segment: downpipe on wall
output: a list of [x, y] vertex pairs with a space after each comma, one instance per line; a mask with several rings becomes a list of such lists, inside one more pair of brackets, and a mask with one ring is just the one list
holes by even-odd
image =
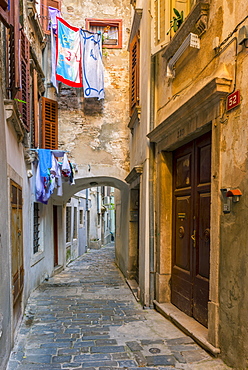
[[[154, 176], [155, 154], [155, 144], [150, 142], [149, 165], [149, 264], [150, 268], [149, 283], [149, 302], [150, 308], [153, 308], [153, 302], [155, 298], [155, 244], [154, 229], [155, 231], [154, 222]], [[154, 98], [155, 84], [155, 60], [156, 56], [151, 59], [151, 68], [150, 75], [151, 73], [150, 96], [150, 132], [154, 127], [154, 104], [155, 96]]]

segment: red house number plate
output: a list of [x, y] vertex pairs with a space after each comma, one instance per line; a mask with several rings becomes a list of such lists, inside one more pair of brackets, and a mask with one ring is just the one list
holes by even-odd
[[238, 90], [234, 92], [227, 97], [227, 111], [232, 109], [240, 104], [240, 90]]

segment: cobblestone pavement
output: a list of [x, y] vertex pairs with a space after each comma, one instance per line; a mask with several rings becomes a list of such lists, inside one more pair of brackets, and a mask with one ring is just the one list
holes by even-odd
[[153, 309], [144, 310], [136, 301], [114, 262], [114, 249], [110, 245], [99, 250], [92, 250], [82, 256], [72, 263], [61, 273], [45, 282], [31, 294], [13, 351], [12, 350], [7, 370], [67, 369], [104, 370], [129, 369], [135, 370], [142, 369], [148, 370], [185, 369], [203, 370], [208, 369], [228, 369], [220, 359], [213, 358], [196, 344], [191, 338], [185, 335], [171, 323]]

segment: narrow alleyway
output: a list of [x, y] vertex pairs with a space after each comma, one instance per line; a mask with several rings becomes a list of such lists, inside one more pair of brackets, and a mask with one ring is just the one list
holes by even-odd
[[118, 369], [144, 369], [148, 370], [157, 369], [228, 369], [220, 360], [213, 358], [196, 344], [192, 339], [186, 336], [171, 323], [154, 310], [143, 310], [140, 304], [136, 302], [132, 294], [114, 263], [114, 246], [107, 246], [99, 250], [91, 250], [72, 263], [61, 273], [45, 282], [31, 295], [15, 346], [12, 352], [7, 370], [65, 369], [105, 370]]

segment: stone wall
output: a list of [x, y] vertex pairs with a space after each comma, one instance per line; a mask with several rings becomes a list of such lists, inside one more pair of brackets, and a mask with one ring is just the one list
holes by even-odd
[[[95, 98], [84, 99], [82, 89], [76, 89], [63, 85], [60, 86], [58, 99], [59, 107], [59, 143], [60, 147], [69, 151], [69, 156], [72, 161], [76, 162], [79, 168], [92, 167], [100, 165], [113, 166], [126, 172], [129, 170], [129, 152], [128, 148], [129, 134], [127, 127], [129, 115], [129, 64], [128, 60], [129, 56], [127, 49], [128, 35], [130, 24], [130, 16], [129, 1], [125, 1], [105, 2], [100, 4], [96, 1], [81, 2], [75, 1], [63, 1], [62, 15], [72, 25], [85, 28], [85, 18], [112, 19], [122, 19], [123, 25], [123, 45], [122, 49], [104, 49], [103, 54], [105, 93], [105, 99], [99, 101]], [[93, 174], [97, 175], [96, 170]]]

